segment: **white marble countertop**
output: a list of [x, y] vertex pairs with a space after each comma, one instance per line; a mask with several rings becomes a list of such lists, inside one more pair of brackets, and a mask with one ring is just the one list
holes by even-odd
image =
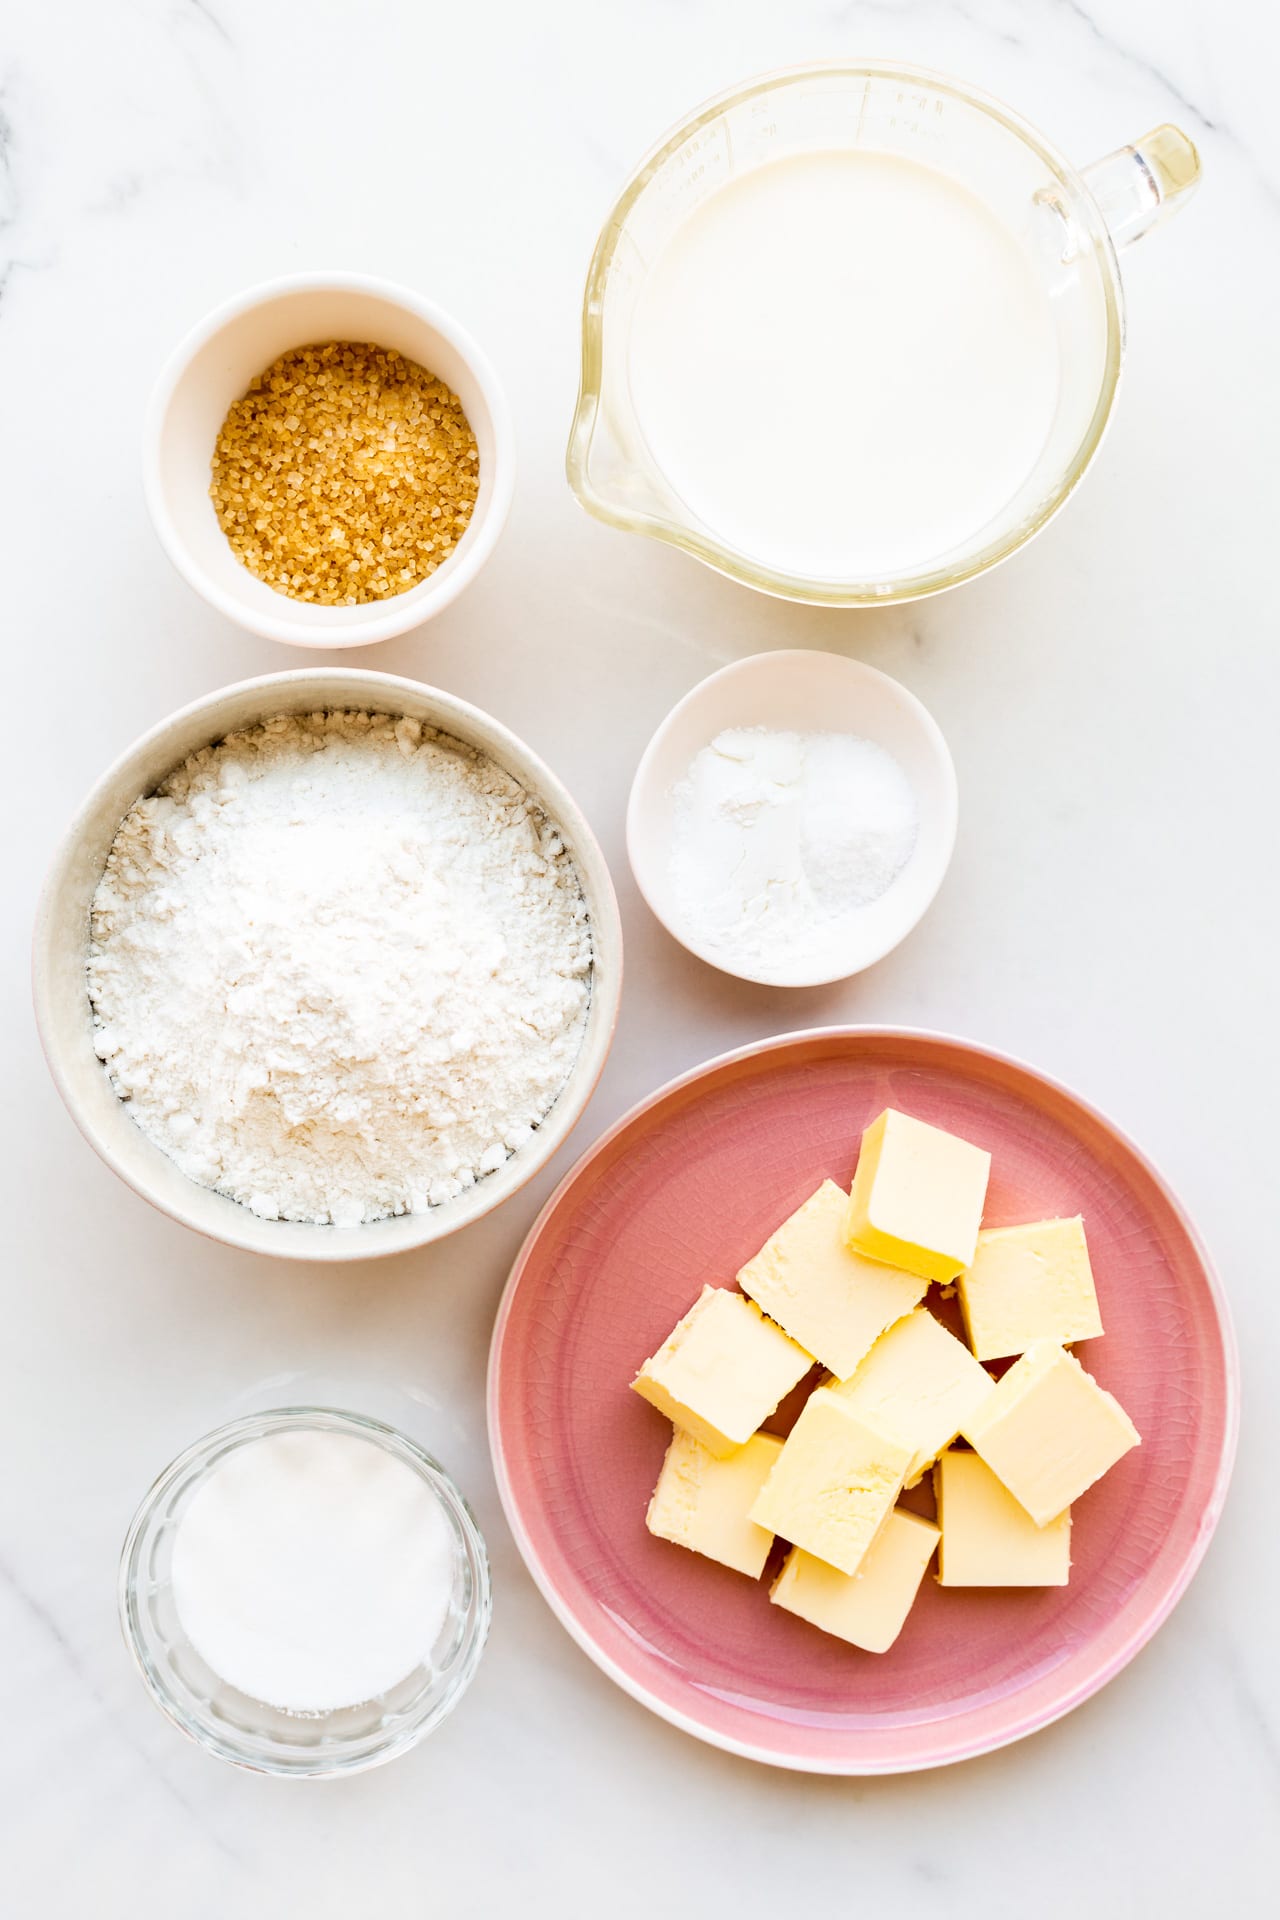
[[[6, 1239], [0, 1490], [0, 1903], [15, 1920], [368, 1912], [775, 1916], [823, 1889], [906, 1916], [1255, 1915], [1271, 1909], [1278, 1858], [1277, 1421], [1275, 846], [1275, 315], [1280, 306], [1280, 188], [1272, 90], [1280, 33], [1259, 0], [854, 0], [437, 4], [436, 0], [69, 0], [10, 12], [0, 64], [0, 495], [7, 641], [5, 998], [12, 1033], [3, 1116]], [[503, 1523], [486, 1457], [481, 1388], [491, 1316], [513, 1252], [552, 1183], [607, 1122], [666, 1076], [755, 1036], [839, 1019], [936, 1025], [1020, 1054], [1077, 1085], [1139, 1138], [1179, 1187], [1221, 1264], [1241, 1331], [1247, 1407], [1234, 1495], [1205, 1565], [1167, 1627], [1101, 1697], [1017, 1748], [937, 1774], [862, 1784], [783, 1776], [687, 1740], [612, 1688], [564, 1634], [529, 1582]], [[490, 349], [512, 397], [522, 468], [510, 528], [483, 579], [437, 622], [359, 660], [439, 683], [495, 711], [566, 777], [600, 833], [621, 893], [630, 968], [615, 1053], [568, 1151], [501, 1213], [424, 1255], [332, 1272], [271, 1264], [195, 1239], [125, 1191], [81, 1141], [45, 1074], [27, 1006], [29, 916], [45, 860], [81, 791], [141, 729], [209, 687], [306, 659], [226, 626], [171, 573], [146, 522], [138, 474], [141, 410], [159, 363], [186, 327], [229, 293], [284, 270], [334, 264], [404, 279], [454, 309]], [[1201, 144], [1206, 178], [1189, 211], [1126, 259], [1131, 351], [1118, 418], [1087, 487], [1035, 546], [985, 580], [911, 609], [844, 615], [778, 605], [582, 516], [562, 481], [582, 279], [599, 220], [640, 151], [700, 98], [755, 70], [832, 52], [890, 54], [956, 73], [1009, 99], [1083, 162], [1170, 118]], [[366, 1403], [411, 1390], [422, 1431], [473, 1495], [496, 1562], [494, 1637], [471, 1697], [438, 1737], [395, 1766], [324, 1791], [240, 1775], [185, 1745], [145, 1699], [115, 1625], [115, 1555], [132, 1507], [155, 1471], [208, 1425], [301, 1383]], [[671, 703], [707, 671], [750, 650], [789, 644], [846, 650], [897, 674], [929, 704], [954, 746], [963, 797], [958, 857], [936, 906], [906, 947], [857, 982], [794, 996], [732, 984], [676, 949], [637, 900], [622, 851], [624, 798], [640, 748]]]

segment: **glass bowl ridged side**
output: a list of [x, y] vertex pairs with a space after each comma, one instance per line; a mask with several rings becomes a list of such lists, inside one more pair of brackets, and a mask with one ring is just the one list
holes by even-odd
[[[322, 1407], [286, 1407], [244, 1417], [209, 1434], [184, 1451], [155, 1481], [133, 1518], [121, 1553], [118, 1590], [120, 1620], [127, 1646], [153, 1700], [170, 1721], [207, 1752], [248, 1770], [295, 1778], [336, 1777], [380, 1765], [415, 1746], [448, 1715], [471, 1682], [483, 1651], [493, 1608], [485, 1543], [465, 1498], [438, 1462], [400, 1431], [363, 1415]], [[184, 1634], [169, 1581], [173, 1544], [181, 1514], [214, 1467], [233, 1450], [268, 1434], [298, 1430], [336, 1432], [361, 1437], [383, 1447], [414, 1470], [434, 1491], [454, 1539], [454, 1584], [446, 1617], [427, 1660], [377, 1699], [324, 1713], [292, 1713], [249, 1698], [213, 1672]]]

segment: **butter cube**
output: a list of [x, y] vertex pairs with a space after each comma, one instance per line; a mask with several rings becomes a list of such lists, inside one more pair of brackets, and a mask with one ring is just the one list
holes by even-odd
[[852, 1251], [843, 1234], [849, 1201], [843, 1190], [829, 1178], [774, 1234], [737, 1275], [738, 1284], [778, 1325], [840, 1379], [852, 1374], [883, 1330], [908, 1312], [923, 1298], [928, 1282]]
[[708, 1285], [656, 1354], [644, 1362], [632, 1387], [676, 1425], [700, 1440], [714, 1454], [722, 1456], [743, 1445], [810, 1369], [813, 1359], [739, 1293]]
[[868, 1425], [895, 1438], [913, 1451], [905, 1484], [913, 1487], [994, 1389], [994, 1382], [963, 1345], [926, 1309], [920, 1306], [881, 1335], [850, 1380], [830, 1388]]
[[749, 1510], [782, 1450], [782, 1439], [759, 1433], [728, 1455], [717, 1457], [690, 1433], [676, 1428], [645, 1518], [650, 1532], [758, 1580], [773, 1544], [773, 1534], [748, 1519]]
[[953, 1280], [973, 1259], [990, 1169], [990, 1154], [950, 1134], [889, 1108], [864, 1131], [847, 1214], [846, 1237], [855, 1250], [933, 1281]]
[[1031, 1587], [1067, 1585], [1070, 1567], [1071, 1516], [1069, 1508], [1039, 1527], [976, 1453], [949, 1451], [940, 1457], [933, 1475], [939, 1525], [942, 1529], [938, 1581], [941, 1586]]
[[771, 1590], [771, 1601], [827, 1632], [871, 1653], [884, 1653], [896, 1642], [939, 1538], [939, 1529], [927, 1520], [895, 1508], [854, 1575], [846, 1575], [798, 1548], [791, 1551]]
[[751, 1519], [848, 1575], [855, 1573], [894, 1506], [913, 1454], [911, 1449], [860, 1420], [845, 1403], [827, 1388], [819, 1388], [808, 1399], [769, 1477], [751, 1509]]
[[1072, 1355], [1053, 1342], [1037, 1342], [1011, 1367], [975, 1414], [963, 1425], [962, 1434], [1039, 1527], [1047, 1526], [1141, 1440], [1121, 1405], [1092, 1378]]
[[972, 1264], [959, 1278], [959, 1293], [970, 1345], [979, 1361], [1019, 1355], [1038, 1339], [1065, 1345], [1099, 1336], [1103, 1333], [1082, 1219], [1078, 1216], [980, 1231]]

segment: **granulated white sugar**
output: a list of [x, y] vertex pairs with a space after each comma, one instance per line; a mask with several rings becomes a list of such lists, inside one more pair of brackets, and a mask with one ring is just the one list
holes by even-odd
[[447, 1617], [453, 1590], [457, 1550], [447, 1517], [430, 1485], [411, 1466], [366, 1438], [341, 1431], [271, 1432], [232, 1449], [214, 1466], [177, 1522], [171, 1573], [174, 1604], [187, 1637], [214, 1673], [250, 1697], [290, 1712], [325, 1713], [379, 1697], [428, 1659]]

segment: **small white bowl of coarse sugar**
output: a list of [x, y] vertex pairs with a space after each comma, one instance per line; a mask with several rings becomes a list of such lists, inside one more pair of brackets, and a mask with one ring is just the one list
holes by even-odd
[[355, 274], [310, 274], [277, 280], [241, 294], [204, 319], [178, 347], [157, 382], [144, 431], [144, 486], [156, 533], [179, 574], [216, 609], [254, 633], [291, 644], [326, 649], [366, 645], [410, 630], [446, 607], [476, 575], [495, 546], [509, 512], [514, 480], [514, 438], [505, 398], [491, 363], [467, 332], [436, 305], [407, 289]]
[[793, 650], [749, 656], [702, 681], [667, 715], [642, 757], [631, 788], [627, 819], [627, 848], [637, 884], [656, 917], [691, 953], [722, 971], [763, 985], [820, 986], [856, 974], [883, 958], [916, 926], [938, 891], [953, 852], [957, 822], [956, 778], [950, 753], [938, 726], [917, 698], [892, 678], [856, 660], [821, 651]]

